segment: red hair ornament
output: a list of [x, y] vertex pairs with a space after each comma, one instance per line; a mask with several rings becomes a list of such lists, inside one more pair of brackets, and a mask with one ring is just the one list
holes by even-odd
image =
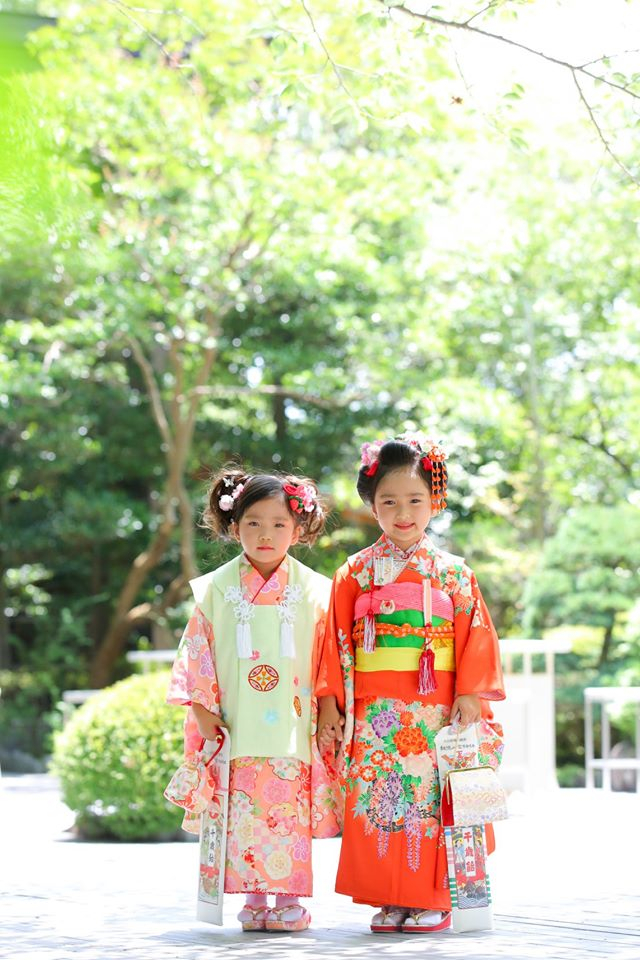
[[313, 512], [315, 505], [315, 490], [308, 484], [303, 484], [296, 486], [289, 484], [283, 484], [283, 489], [286, 495], [291, 509], [296, 513], [300, 514], [304, 512], [309, 513]]

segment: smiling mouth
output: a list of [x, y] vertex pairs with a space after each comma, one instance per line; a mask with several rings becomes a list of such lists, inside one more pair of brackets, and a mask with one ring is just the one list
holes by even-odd
[[260, 546], [256, 549], [261, 550], [271, 550], [274, 549], [270, 546]]
[[409, 529], [415, 525], [413, 523], [403, 524], [397, 524], [396, 522], [395, 527], [402, 530]]

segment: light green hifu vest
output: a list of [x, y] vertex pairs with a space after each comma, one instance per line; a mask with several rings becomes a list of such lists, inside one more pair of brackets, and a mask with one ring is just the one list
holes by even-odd
[[240, 555], [217, 570], [190, 581], [196, 602], [213, 627], [215, 651], [215, 665], [220, 691], [222, 715], [231, 732], [231, 759], [239, 757], [270, 757], [293, 758], [310, 763], [310, 721], [312, 682], [311, 671], [315, 628], [318, 616], [327, 609], [331, 583], [329, 579], [313, 571], [292, 557], [288, 557], [288, 584], [292, 587], [298, 584], [302, 587], [302, 600], [291, 607], [296, 611], [293, 626], [295, 658], [280, 656], [281, 619], [276, 605], [255, 605], [250, 624], [252, 650], [260, 655], [251, 659], [238, 657], [236, 638], [237, 622], [233, 603], [224, 599], [228, 587], [240, 588]]

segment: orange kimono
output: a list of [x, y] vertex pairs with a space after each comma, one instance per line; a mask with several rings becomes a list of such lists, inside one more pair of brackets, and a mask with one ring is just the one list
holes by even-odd
[[[474, 694], [482, 698], [482, 716], [491, 719], [490, 700], [505, 699], [497, 636], [473, 572], [461, 559], [436, 548], [426, 536], [412, 555], [404, 554], [383, 535], [376, 543], [348, 559], [334, 577], [327, 627], [321, 652], [316, 696], [335, 695], [340, 709], [345, 712], [344, 744], [339, 763], [345, 796], [345, 817], [336, 891], [364, 903], [441, 910], [452, 909], [448, 890], [444, 832], [440, 826], [440, 793], [434, 739], [439, 730], [450, 722], [450, 710], [456, 695]], [[427, 648], [432, 651], [436, 692], [418, 694], [419, 660]], [[489, 850], [493, 849], [493, 832], [487, 828]]]

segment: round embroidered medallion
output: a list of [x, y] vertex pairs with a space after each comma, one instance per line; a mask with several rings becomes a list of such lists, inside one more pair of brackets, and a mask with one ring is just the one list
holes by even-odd
[[302, 714], [302, 710], [300, 698], [296, 695], [293, 699], [293, 704], [296, 714], [300, 718]]
[[259, 664], [250, 671], [247, 678], [249, 683], [252, 688], [260, 692], [267, 692], [273, 690], [279, 682], [279, 675], [275, 668], [266, 664]]

